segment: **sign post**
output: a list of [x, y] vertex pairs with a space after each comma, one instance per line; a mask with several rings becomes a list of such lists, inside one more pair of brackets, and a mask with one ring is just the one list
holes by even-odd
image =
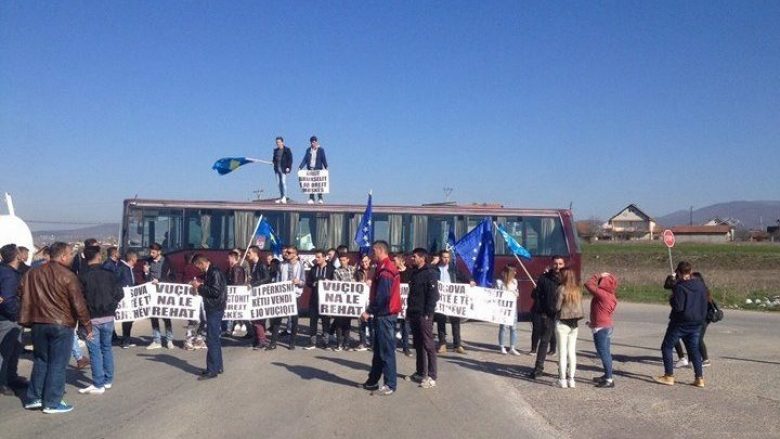
[[674, 234], [671, 230], [667, 229], [663, 231], [663, 236], [664, 244], [667, 246], [670, 266], [671, 272], [674, 273], [674, 267], [673, 263], [671, 250], [674, 246], [676, 241]]

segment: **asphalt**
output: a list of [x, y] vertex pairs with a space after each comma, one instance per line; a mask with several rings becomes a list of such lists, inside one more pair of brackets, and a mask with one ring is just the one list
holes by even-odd
[[[467, 354], [450, 353], [439, 355], [439, 380], [436, 389], [420, 389], [411, 381], [399, 379], [398, 391], [390, 396], [374, 395], [358, 387], [366, 379], [372, 352], [333, 352], [320, 349], [264, 352], [252, 351], [245, 340], [224, 339], [225, 374], [205, 382], [195, 380], [205, 363], [205, 351], [114, 349], [117, 368], [114, 387], [102, 395], [79, 395], [76, 389], [89, 384], [89, 370], [68, 369], [65, 399], [76, 407], [70, 414], [49, 415], [23, 410], [20, 397], [0, 397], [0, 438], [102, 438], [283, 437], [287, 438], [360, 437], [498, 438], [513, 437], [780, 437], [780, 345], [777, 341], [780, 314], [728, 310], [724, 321], [709, 326], [707, 341], [713, 365], [705, 369], [706, 389], [690, 387], [694, 372], [689, 368], [677, 371], [678, 384], [670, 388], [653, 383], [652, 376], [662, 374], [659, 347], [666, 325], [667, 308], [656, 305], [621, 304], [618, 309], [613, 350], [617, 386], [613, 389], [595, 389], [590, 379], [600, 374], [600, 366], [587, 328], [579, 326], [577, 389], [556, 389], [557, 356], [548, 358], [546, 375], [535, 381], [526, 378], [534, 357], [502, 355], [495, 350], [496, 326], [474, 322], [462, 325]], [[414, 372], [414, 359], [397, 355], [399, 376]], [[531, 329], [527, 323], [520, 323], [520, 348], [527, 353]], [[32, 366], [29, 353], [20, 362], [20, 373], [27, 377]], [[148, 325], [138, 324], [137, 335], [149, 335]], [[176, 336], [183, 334], [183, 324], [176, 322]]]

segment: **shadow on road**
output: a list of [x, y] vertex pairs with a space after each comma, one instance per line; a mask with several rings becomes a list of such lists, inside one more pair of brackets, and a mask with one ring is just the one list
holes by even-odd
[[321, 356], [317, 356], [316, 359], [318, 359], [332, 362], [346, 367], [355, 370], [370, 371], [370, 365], [366, 363], [359, 362], [341, 358], [334, 358]]
[[152, 361], [166, 364], [177, 368], [193, 375], [200, 375], [203, 369], [190, 364], [186, 361], [168, 354], [138, 354], [138, 357], [146, 358], [147, 361]]
[[740, 361], [757, 363], [775, 365], [780, 365], [780, 362], [775, 362], [771, 361], [761, 360], [748, 359], [733, 357], [724, 356], [723, 359], [733, 360]]
[[297, 375], [302, 379], [307, 380], [318, 380], [353, 387], [357, 387], [360, 383], [348, 380], [326, 371], [308, 366], [296, 365], [291, 365], [278, 362], [272, 362], [271, 365], [282, 367]]

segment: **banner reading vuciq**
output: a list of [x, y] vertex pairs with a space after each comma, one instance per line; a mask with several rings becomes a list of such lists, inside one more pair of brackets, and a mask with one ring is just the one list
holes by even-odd
[[467, 284], [452, 284], [439, 282], [438, 286], [440, 298], [437, 304], [436, 312], [446, 315], [483, 321], [496, 324], [513, 325], [516, 320], [516, 304], [517, 296], [511, 291], [471, 286]]
[[350, 317], [357, 318], [365, 311], [369, 298], [370, 289], [367, 284], [358, 282], [319, 281], [318, 291], [319, 305], [319, 312], [321, 315], [342, 317]]
[[125, 297], [119, 304], [115, 314], [115, 319], [120, 322], [137, 320], [151, 317], [187, 320], [200, 320], [200, 311], [202, 304], [202, 297], [192, 294], [192, 286], [185, 284], [161, 283], [147, 283], [137, 286], [124, 288]]

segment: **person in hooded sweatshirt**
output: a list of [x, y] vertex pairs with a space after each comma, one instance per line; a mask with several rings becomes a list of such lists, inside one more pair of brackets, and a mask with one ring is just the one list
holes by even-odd
[[664, 376], [655, 377], [656, 382], [666, 385], [675, 385], [674, 371], [673, 352], [675, 344], [682, 338], [693, 364], [695, 375], [695, 381], [691, 384], [696, 387], [704, 387], [702, 364], [702, 359], [699, 345], [701, 328], [706, 319], [707, 311], [707, 288], [701, 279], [692, 276], [692, 266], [688, 261], [683, 261], [678, 264], [676, 271], [677, 282], [674, 284], [670, 300], [671, 310], [669, 324], [661, 347], [664, 365]]
[[592, 331], [594, 343], [604, 369], [604, 375], [593, 378], [598, 388], [614, 388], [611, 349], [611, 342], [613, 334], [613, 315], [617, 306], [616, 292], [618, 283], [614, 275], [605, 272], [592, 276], [585, 284], [585, 288], [592, 296], [590, 308], [590, 320], [589, 325]]

